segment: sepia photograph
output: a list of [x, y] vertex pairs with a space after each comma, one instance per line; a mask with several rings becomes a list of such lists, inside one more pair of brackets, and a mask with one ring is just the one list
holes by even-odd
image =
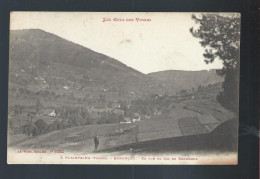
[[177, 165], [238, 165], [239, 88], [240, 60], [240, 36], [241, 18], [239, 13], [158, 12], [15, 12], [10, 12], [8, 115], [8, 131], [7, 160], [8, 164], [68, 164]]

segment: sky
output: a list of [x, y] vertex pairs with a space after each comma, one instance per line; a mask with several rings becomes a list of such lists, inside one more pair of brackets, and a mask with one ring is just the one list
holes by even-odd
[[[54, 34], [95, 51], [116, 59], [133, 68], [146, 74], [152, 72], [168, 70], [184, 70], [191, 71], [215, 69], [222, 68], [222, 60], [217, 60], [211, 64], [205, 64], [203, 55], [204, 49], [199, 43], [199, 39], [194, 38], [189, 31], [190, 27], [196, 26], [194, 22], [191, 18], [192, 13], [134, 13], [118, 12], [114, 13], [108, 12], [11, 12], [10, 27], [11, 30], [26, 29], [40, 29]], [[140, 21], [135, 18], [145, 19], [148, 21]], [[104, 22], [104, 18], [111, 20]]]

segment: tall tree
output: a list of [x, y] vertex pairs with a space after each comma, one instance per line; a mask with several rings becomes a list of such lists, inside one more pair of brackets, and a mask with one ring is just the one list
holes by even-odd
[[239, 81], [239, 69], [240, 59], [239, 55], [240, 47], [240, 16], [233, 14], [231, 15], [227, 14], [223, 15], [213, 14], [204, 14], [200, 15], [192, 15], [192, 18], [198, 26], [197, 27], [191, 27], [190, 31], [194, 37], [201, 39], [200, 43], [205, 49], [204, 55], [206, 64], [214, 62], [215, 59], [219, 59], [223, 61], [223, 69], [217, 70], [217, 74], [224, 77], [223, 87], [223, 91], [218, 94], [217, 99], [224, 107], [232, 111], [236, 112], [238, 111]]
[[28, 136], [28, 139], [32, 133], [33, 134], [36, 129], [36, 126], [30, 121], [28, 122], [23, 126], [22, 127], [22, 132]]
[[36, 135], [40, 135], [45, 133], [48, 132], [48, 127], [47, 123], [43, 120], [41, 119], [39, 119], [34, 123], [37, 128], [37, 130]]

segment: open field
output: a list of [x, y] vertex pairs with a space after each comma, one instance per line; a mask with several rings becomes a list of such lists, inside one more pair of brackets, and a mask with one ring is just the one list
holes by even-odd
[[[51, 149], [64, 150], [68, 152], [79, 153], [93, 153], [91, 152], [112, 153], [114, 152], [119, 153], [151, 153], [156, 152], [160, 153], [179, 152], [206, 151], [220, 151], [226, 152], [235, 151], [237, 147], [236, 143], [233, 142], [237, 140], [237, 120], [230, 120], [220, 125], [216, 129], [209, 133], [185, 136], [174, 137], [170, 137], [171, 131], [164, 137], [159, 139], [149, 140], [143, 139], [143, 141], [135, 142], [134, 133], [130, 131], [119, 133], [120, 128], [130, 129], [134, 126], [128, 125], [103, 125], [76, 127], [54, 132], [19, 142], [12, 146], [13, 147], [21, 149]], [[94, 143], [93, 139], [96, 131], [100, 131], [100, 143], [98, 151], [94, 151]], [[147, 137], [149, 134], [152, 137], [151, 133], [147, 133]], [[163, 134], [167, 134], [166, 130]], [[142, 135], [138, 136], [142, 139]]]
[[[124, 135], [124, 131], [120, 132], [120, 128], [124, 130], [134, 127], [133, 125], [125, 124], [107, 124], [102, 125], [90, 125], [86, 126], [74, 127], [58, 131], [53, 132], [39, 136], [30, 138], [26, 140], [20, 142], [16, 142], [15, 145], [11, 145], [10, 146], [19, 148], [28, 149], [28, 148], [32, 149], [55, 149], [71, 151], [76, 152], [93, 152], [94, 148], [94, 143], [93, 139], [97, 132], [100, 137], [100, 143], [99, 148], [102, 149], [113, 146], [121, 145], [129, 143], [133, 143], [135, 139], [130, 135], [126, 131], [126, 135]], [[12, 141], [9, 141], [11, 144]]]
[[[72, 151], [76, 153], [89, 153], [94, 152], [94, 137], [98, 132], [100, 139], [99, 150], [108, 150], [119, 146], [132, 145], [142, 146], [142, 142], [145, 142], [163, 139], [171, 141], [174, 138], [179, 138], [183, 136], [194, 136], [189, 138], [196, 138], [195, 136], [212, 133], [216, 136], [218, 132], [212, 132], [213, 130], [226, 121], [234, 120], [234, 115], [215, 102], [204, 100], [188, 100], [183, 102], [176, 108], [172, 109], [170, 117], [166, 118], [161, 117], [143, 120], [129, 124], [112, 124], [90, 125], [75, 127], [60, 130], [34, 137], [28, 139], [19, 135], [19, 139], [15, 136], [9, 135], [9, 141], [10, 147], [29, 149], [56, 149], [68, 151]], [[228, 137], [229, 133], [227, 131], [221, 135]], [[232, 129], [231, 133], [237, 131]], [[208, 138], [213, 137], [209, 134], [210, 137], [205, 137]], [[222, 114], [224, 118], [220, 118]]]
[[110, 153], [110, 155], [131, 153], [132, 154], [155, 153], [161, 154], [166, 153], [166, 154], [173, 153], [171, 154], [178, 153], [184, 153], [186, 152], [190, 154], [194, 153], [206, 155], [204, 154], [215, 152], [219, 153], [224, 152], [236, 152], [238, 147], [236, 142], [238, 139], [237, 131], [238, 127], [238, 120], [230, 120], [218, 126], [215, 130], [210, 133], [196, 135], [176, 137], [163, 139], [154, 140], [121, 146], [104, 150], [98, 151], [100, 153]]

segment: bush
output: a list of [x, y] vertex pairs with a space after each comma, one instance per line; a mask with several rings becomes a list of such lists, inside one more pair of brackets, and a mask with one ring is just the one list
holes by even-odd
[[41, 119], [39, 119], [34, 123], [37, 129], [35, 133], [35, 135], [40, 135], [48, 132], [48, 126], [46, 122]]

